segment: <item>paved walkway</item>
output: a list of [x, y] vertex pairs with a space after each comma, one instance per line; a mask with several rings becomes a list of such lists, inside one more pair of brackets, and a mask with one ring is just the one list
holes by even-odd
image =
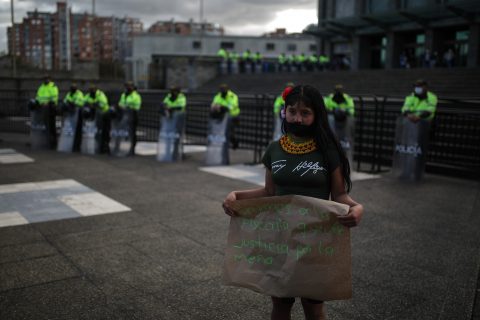
[[[254, 183], [210, 173], [199, 169], [202, 165], [202, 151], [187, 154], [187, 159], [181, 163], [165, 164], [156, 162], [153, 156], [138, 156], [126, 159], [51, 152], [31, 152], [25, 145], [22, 137], [0, 134], [0, 148], [30, 162], [0, 161], [0, 215], [9, 214], [23, 224], [0, 227], [0, 319], [269, 319], [270, 298], [242, 289], [222, 286], [220, 276], [229, 218], [222, 213], [220, 203], [229, 190], [255, 187]], [[366, 213], [361, 225], [352, 231], [352, 248], [354, 297], [350, 301], [327, 302], [329, 319], [472, 319], [473, 312], [480, 314], [475, 299], [480, 261], [480, 206], [478, 182], [428, 175], [423, 183], [415, 185], [401, 183], [386, 176], [355, 181], [352, 196], [366, 207]], [[240, 151], [233, 151], [234, 170], [243, 170], [241, 163], [251, 161], [251, 155]], [[50, 214], [59, 219], [42, 222], [34, 219]], [[294, 308], [294, 319], [303, 319], [298, 302]]]

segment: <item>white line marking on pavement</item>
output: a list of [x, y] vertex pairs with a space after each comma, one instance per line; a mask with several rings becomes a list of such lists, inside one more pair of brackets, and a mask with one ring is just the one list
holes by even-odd
[[[147, 156], [156, 155], [157, 153], [157, 143], [155, 142], [138, 142], [135, 148], [135, 153], [138, 155]], [[206, 150], [206, 146], [198, 145], [184, 145], [183, 147], [183, 151], [185, 154], [192, 153], [205, 152]]]
[[23, 163], [27, 163], [34, 162], [33, 158], [28, 157], [23, 154], [17, 152], [13, 149], [0, 149], [0, 164], [8, 164]]
[[121, 212], [130, 211], [131, 209], [119, 203], [108, 197], [96, 192], [90, 193], [85, 193], [60, 197], [58, 199], [76, 211], [83, 216], [87, 216], [111, 213], [117, 212]]
[[26, 224], [28, 224], [28, 221], [18, 212], [3, 212], [5, 213], [0, 213], [0, 227], [11, 226]]
[[82, 186], [82, 185], [74, 180], [68, 179], [63, 180], [58, 180], [52, 181], [38, 182], [20, 183], [14, 184], [0, 185], [0, 194], [8, 193], [27, 192], [42, 190], [60, 189], [65, 188], [73, 187]]
[[116, 201], [83, 185], [72, 179], [66, 179], [62, 180], [21, 183], [0, 185], [0, 199], [1, 209], [5, 212], [0, 212], [0, 227], [12, 226], [24, 224], [81, 217], [86, 216], [105, 214], [130, 211], [131, 209]]

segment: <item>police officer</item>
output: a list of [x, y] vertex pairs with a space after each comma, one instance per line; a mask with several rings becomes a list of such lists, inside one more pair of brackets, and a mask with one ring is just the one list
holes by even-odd
[[105, 94], [93, 84], [89, 88], [88, 92], [85, 96], [85, 104], [83, 110], [83, 117], [89, 119], [96, 119], [97, 129], [101, 132], [100, 141], [100, 152], [105, 153], [109, 153], [110, 117], [109, 112], [110, 106], [109, 108], [108, 100]]
[[[284, 108], [285, 104], [284, 98], [283, 97], [281, 93], [279, 96], [277, 96], [274, 102], [273, 108], [274, 118], [274, 129], [273, 140], [279, 140], [282, 135], [282, 122], [284, 115], [282, 115], [282, 109]], [[293, 89], [294, 85], [293, 82], [288, 82], [285, 87], [292, 87]]]
[[135, 88], [132, 82], [125, 82], [125, 90], [122, 94], [119, 101], [118, 105], [120, 109], [127, 110], [131, 111], [132, 117], [132, 126], [130, 129], [132, 141], [130, 152], [130, 155], [134, 155], [135, 146], [137, 141], [136, 132], [138, 121], [138, 112], [141, 107], [142, 100], [140, 95]]
[[186, 107], [186, 101], [187, 103], [186, 97], [181, 91], [179, 87], [175, 86], [172, 86], [169, 92], [163, 101], [163, 109], [165, 116], [169, 117], [170, 118], [173, 113], [176, 112], [184, 112]]
[[258, 72], [262, 72], [263, 67], [262, 64], [263, 57], [261, 53], [257, 51], [255, 54], [252, 54], [252, 72], [254, 73], [258, 71]]
[[335, 121], [344, 121], [348, 116], [353, 117], [354, 115], [354, 102], [352, 98], [344, 92], [343, 85], [337, 84], [334, 88], [334, 92], [324, 98], [325, 107], [330, 114], [333, 114]]
[[251, 73], [254, 67], [253, 62], [251, 50], [247, 49], [242, 53], [242, 55], [243, 71], [241, 72], [245, 72], [247, 69], [248, 71], [247, 66], [249, 66], [250, 70]]
[[437, 96], [433, 93], [428, 90], [427, 83], [424, 79], [418, 79], [414, 84], [414, 91], [410, 95], [405, 98], [404, 104], [401, 110], [402, 114], [408, 118], [411, 121], [415, 123], [421, 120], [431, 121], [434, 117], [436, 111], [437, 101]]
[[233, 91], [229, 90], [228, 85], [222, 84], [219, 88], [219, 92], [215, 96], [212, 102], [211, 107], [213, 114], [217, 113], [223, 115], [224, 112], [228, 112], [229, 118], [229, 129], [228, 136], [233, 149], [237, 148], [239, 143], [235, 135], [235, 129], [239, 124], [238, 115], [239, 117], [240, 111], [238, 97]]
[[[275, 118], [280, 117], [281, 109], [284, 107], [285, 103], [285, 102], [281, 93], [280, 95], [277, 96], [274, 102], [274, 106], [273, 106]], [[294, 83], [292, 82], [288, 82], [286, 85], [286, 87], [294, 87]]]
[[287, 59], [285, 53], [282, 53], [278, 56], [277, 61], [278, 59], [277, 66], [278, 66], [277, 69], [279, 72], [283, 71], [287, 63]]
[[221, 74], [225, 72], [226, 70], [224, 69], [226, 66], [228, 62], [228, 53], [224, 48], [220, 48], [217, 52], [217, 57], [219, 58], [218, 65], [218, 69]]
[[73, 147], [73, 151], [78, 151], [80, 150], [82, 130], [82, 117], [81, 112], [85, 102], [83, 93], [77, 87], [76, 83], [72, 83], [68, 92], [64, 98], [63, 103], [64, 111], [68, 111], [73, 112], [77, 109], [79, 110], [77, 117], [77, 124], [75, 132], [74, 142]]
[[295, 64], [297, 71], [302, 71], [302, 69], [304, 66], [306, 58], [304, 53], [302, 53], [300, 54], [295, 56]]
[[58, 102], [59, 91], [58, 88], [52, 80], [50, 76], [46, 75], [43, 82], [39, 87], [36, 94], [36, 98], [31, 100], [29, 103], [30, 110], [34, 110], [40, 108], [46, 108], [44, 123], [47, 129], [48, 134], [49, 146], [51, 149], [55, 149], [57, 141], [56, 130], [56, 109]]

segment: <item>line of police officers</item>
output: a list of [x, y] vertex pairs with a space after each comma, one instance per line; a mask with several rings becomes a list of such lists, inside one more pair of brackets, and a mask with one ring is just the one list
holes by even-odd
[[[131, 110], [133, 114], [133, 131], [131, 154], [133, 154], [136, 142], [136, 127], [138, 123], [138, 112], [141, 107], [141, 97], [132, 83], [128, 81], [117, 105], [111, 108], [105, 94], [94, 85], [90, 85], [88, 92], [84, 95], [74, 83], [65, 97], [61, 108], [64, 112], [69, 110], [80, 109], [77, 128], [75, 134], [74, 151], [78, 151], [81, 141], [82, 120], [98, 119], [97, 125], [102, 131], [100, 152], [109, 152], [108, 145], [110, 130], [110, 119], [123, 110]], [[405, 118], [414, 123], [421, 121], [431, 122], [435, 114], [437, 102], [437, 96], [427, 89], [427, 81], [419, 79], [415, 82], [413, 92], [406, 98], [401, 111]], [[219, 118], [228, 112], [229, 122], [228, 138], [233, 149], [237, 148], [239, 143], [234, 131], [238, 127], [240, 110], [238, 97], [225, 83], [219, 87], [219, 91], [214, 97], [210, 107], [210, 117]], [[44, 120], [49, 136], [50, 147], [55, 149], [56, 139], [55, 117], [57, 109], [59, 90], [48, 75], [37, 91], [36, 99], [29, 102], [30, 109], [42, 108], [46, 109]], [[334, 88], [334, 92], [324, 97], [324, 103], [329, 117], [328, 121], [334, 131], [338, 131], [338, 125], [350, 119], [352, 123], [355, 115], [354, 102], [351, 96], [345, 93], [342, 84], [337, 84]], [[176, 112], [185, 112], [187, 101], [185, 94], [181, 92], [180, 88], [173, 86], [162, 102], [164, 116], [169, 117]], [[273, 107], [274, 117], [278, 119], [284, 104], [283, 100], [280, 96], [275, 99]], [[293, 86], [293, 82], [286, 85]]]
[[[30, 110], [36, 110], [43, 107], [46, 112], [43, 121], [47, 129], [49, 144], [50, 149], [56, 149], [57, 139], [55, 117], [58, 112], [63, 113], [72, 112], [79, 109], [74, 142], [73, 151], [79, 151], [81, 142], [83, 121], [95, 120], [97, 127], [101, 133], [100, 152], [109, 153], [110, 125], [111, 119], [119, 115], [123, 110], [130, 110], [133, 115], [133, 127], [137, 127], [138, 117], [138, 111], [140, 110], [142, 101], [140, 96], [131, 82], [125, 83], [125, 90], [121, 95], [118, 105], [111, 107], [108, 102], [108, 98], [103, 91], [99, 89], [93, 83], [89, 87], [87, 93], [83, 94], [76, 84], [72, 83], [70, 89], [65, 96], [62, 103], [58, 106], [59, 92], [58, 88], [48, 75], [38, 89], [36, 94], [36, 98], [29, 102], [29, 106]], [[136, 135], [135, 130], [133, 130], [131, 154], [133, 154], [136, 141]]]

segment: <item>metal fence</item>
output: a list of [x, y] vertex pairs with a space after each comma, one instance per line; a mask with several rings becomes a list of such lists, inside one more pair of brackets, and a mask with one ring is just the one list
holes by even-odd
[[[480, 178], [480, 99], [440, 99], [437, 109], [437, 113], [430, 130], [430, 147], [427, 159], [427, 171], [471, 178]], [[356, 110], [354, 163], [352, 167], [359, 171], [377, 172], [388, 170], [392, 161], [396, 118], [400, 115], [403, 98], [391, 97], [379, 97], [371, 95], [353, 96]], [[239, 95], [241, 112], [236, 133], [239, 143], [239, 148], [254, 150], [252, 162], [256, 163], [260, 161], [263, 152], [271, 140], [273, 131], [273, 116], [272, 107], [275, 96], [268, 94], [253, 95]], [[209, 107], [213, 97], [213, 93], [188, 93], [187, 98], [186, 134], [184, 143], [188, 144], [205, 145], [207, 141], [207, 131]], [[0, 131], [28, 133], [29, 116], [26, 106], [27, 99], [34, 93], [0, 91]], [[141, 91], [143, 103], [139, 114], [138, 135], [139, 141], [157, 141], [160, 122], [159, 106], [166, 95], [166, 91]], [[111, 104], [115, 104], [120, 96], [120, 92], [106, 92]]]

